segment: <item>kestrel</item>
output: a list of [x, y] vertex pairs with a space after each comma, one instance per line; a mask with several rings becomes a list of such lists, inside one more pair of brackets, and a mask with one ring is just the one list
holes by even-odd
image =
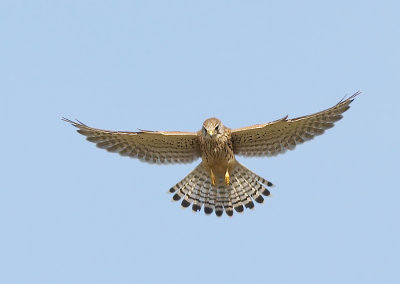
[[269, 196], [270, 192], [268, 188], [274, 186], [271, 182], [261, 177], [248, 169], [236, 160], [235, 155], [250, 156], [273, 156], [294, 149], [296, 145], [312, 139], [316, 136], [323, 134], [325, 130], [333, 127], [335, 122], [342, 118], [342, 113], [349, 109], [349, 105], [360, 92], [358, 92], [348, 98], [342, 100], [334, 106], [321, 112], [292, 119], [287, 116], [273, 122], [235, 129], [228, 129], [218, 118], [210, 118], [205, 120], [200, 131], [196, 132], [170, 132], [141, 130], [137, 132], [110, 131], [92, 128], [78, 121], [73, 121], [63, 118], [67, 122], [78, 128], [79, 133], [86, 136], [88, 141], [93, 142], [100, 148], [126, 156], [134, 157], [146, 162], [163, 164], [170, 163], [189, 163], [201, 157], [202, 161], [194, 170], [169, 190], [173, 195], [172, 200], [177, 201], [182, 199], [181, 205], [186, 208], [192, 205], [192, 210], [198, 212], [203, 206], [205, 214], [210, 214], [215, 210], [216, 216], [221, 216], [225, 210], [227, 216], [232, 216], [234, 211], [243, 212], [245, 208], [254, 209], [254, 202], [263, 203], [263, 196]]

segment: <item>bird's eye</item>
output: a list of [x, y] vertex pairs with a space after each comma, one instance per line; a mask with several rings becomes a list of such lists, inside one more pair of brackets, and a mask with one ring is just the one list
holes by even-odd
[[215, 128], [215, 130], [219, 130], [219, 123]]

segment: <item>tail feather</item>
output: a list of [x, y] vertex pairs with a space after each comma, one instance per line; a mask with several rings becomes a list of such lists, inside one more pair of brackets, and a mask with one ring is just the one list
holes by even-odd
[[264, 200], [259, 191], [263, 188], [261, 184], [260, 184], [246, 173], [247, 172], [241, 172], [239, 173], [241, 178], [240, 180], [243, 181], [242, 183], [247, 190], [246, 193], [254, 200], [258, 203], [263, 203]]
[[[218, 201], [220, 208], [221, 206], [220, 211], [218, 211], [216, 206], [216, 211], [217, 216], [223, 215], [222, 214], [224, 209], [228, 216], [232, 216], [233, 214], [233, 207], [231, 199], [231, 195], [230, 193], [232, 190], [231, 186], [227, 187], [224, 185], [219, 185], [217, 191]], [[220, 180], [220, 184], [224, 184], [221, 182]], [[220, 212], [219, 215], [217, 212]]]
[[205, 214], [209, 215], [210, 214], [213, 212], [215, 204], [215, 198], [216, 194], [215, 190], [212, 190], [212, 187], [210, 179], [207, 179], [207, 181], [205, 183], [206, 190], [207, 192], [206, 196], [204, 200], [204, 210]]
[[254, 173], [239, 163], [237, 163], [230, 175], [231, 183], [228, 187], [224, 183], [223, 177], [219, 177], [217, 186], [212, 186], [209, 174], [201, 164], [200, 164], [183, 179], [171, 188], [169, 192], [174, 194], [172, 199], [175, 201], [182, 199], [181, 205], [185, 208], [191, 205], [194, 212], [200, 211], [204, 205], [204, 212], [208, 215], [215, 211], [217, 216], [222, 216], [224, 211], [229, 216], [233, 215], [234, 210], [240, 213], [244, 211], [244, 207], [251, 209], [255, 208], [253, 200], [262, 204], [264, 200], [263, 196], [270, 196], [270, 191], [266, 188], [274, 185], [272, 183]]
[[241, 213], [245, 210], [244, 209], [243, 205], [245, 204], [245, 200], [246, 200], [243, 194], [241, 194], [240, 196], [239, 191], [235, 185], [235, 183], [237, 184], [236, 180], [235, 180], [232, 185], [232, 189], [230, 193], [232, 204], [233, 208], [239, 213]]
[[223, 212], [223, 203], [224, 201], [222, 195], [222, 191], [221, 193], [222, 188], [219, 188], [214, 190], [216, 198], [215, 199], [215, 212], [218, 217], [222, 216]]
[[186, 189], [187, 187], [187, 190], [183, 199], [181, 205], [185, 208], [189, 206], [193, 203], [196, 197], [195, 190], [196, 190], [195, 188], [197, 184], [198, 177], [194, 176], [193, 179], [190, 179], [187, 184]]
[[193, 193], [193, 202], [192, 209], [195, 213], [196, 212], [201, 210], [201, 198], [202, 200], [201, 191], [202, 187], [204, 183], [204, 182], [200, 177], [197, 181], [194, 192]]
[[207, 176], [203, 173], [199, 173], [199, 177], [192, 196], [193, 201], [192, 210], [195, 212], [200, 211], [202, 206], [203, 205], [209, 190], [209, 187], [206, 186]]
[[251, 202], [252, 204], [251, 198], [246, 192], [246, 191], [241, 181], [240, 181], [238, 176], [234, 176], [235, 180], [236, 180], [232, 185], [233, 188], [238, 191], [239, 196], [241, 200], [242, 205], [247, 208], [251, 207]]

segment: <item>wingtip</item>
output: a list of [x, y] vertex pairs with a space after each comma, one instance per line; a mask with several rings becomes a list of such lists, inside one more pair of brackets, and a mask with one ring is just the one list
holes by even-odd
[[360, 95], [363, 92], [359, 90], [360, 91], [358, 91], [352, 95], [350, 97], [346, 98], [347, 95], [346, 95], [340, 100], [338, 104], [345, 102], [350, 102], [350, 103], [354, 100], [356, 96]]
[[72, 125], [76, 127], [77, 123], [77, 122], [74, 121], [64, 117], [63, 116], [61, 120], [71, 124]]
[[73, 123], [73, 121], [65, 117], [62, 117], [61, 120], [69, 123]]
[[62, 117], [61, 120], [71, 124], [72, 125], [79, 128], [81, 126], [88, 126], [86, 125], [77, 119], [75, 119], [75, 121], [69, 119], [64, 117]]
[[350, 101], [354, 100], [354, 98], [362, 93], [362, 91], [358, 90], [358, 91], [349, 97], [348, 100], [352, 100]]

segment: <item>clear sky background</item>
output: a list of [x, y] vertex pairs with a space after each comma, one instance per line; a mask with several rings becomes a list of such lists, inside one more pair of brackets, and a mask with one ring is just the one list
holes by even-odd
[[[399, 172], [399, 142], [400, 22], [398, 1], [0, 1], [1, 180], [0, 184], [0, 283], [365, 283], [400, 283]], [[98, 149], [75, 132], [73, 127], [61, 121], [61, 117], [76, 118], [93, 127], [116, 130], [133, 130], [137, 129], [197, 131], [207, 117], [217, 116], [229, 127], [234, 128], [271, 121], [285, 116], [296, 117], [325, 109], [358, 90], [363, 91], [341, 121], [325, 134], [285, 154], [272, 158], [238, 159], [253, 171], [275, 183], [272, 198], [241, 215], [217, 217], [180, 209], [180, 204], [171, 202], [167, 190], [198, 164], [159, 166], [147, 164]]]

